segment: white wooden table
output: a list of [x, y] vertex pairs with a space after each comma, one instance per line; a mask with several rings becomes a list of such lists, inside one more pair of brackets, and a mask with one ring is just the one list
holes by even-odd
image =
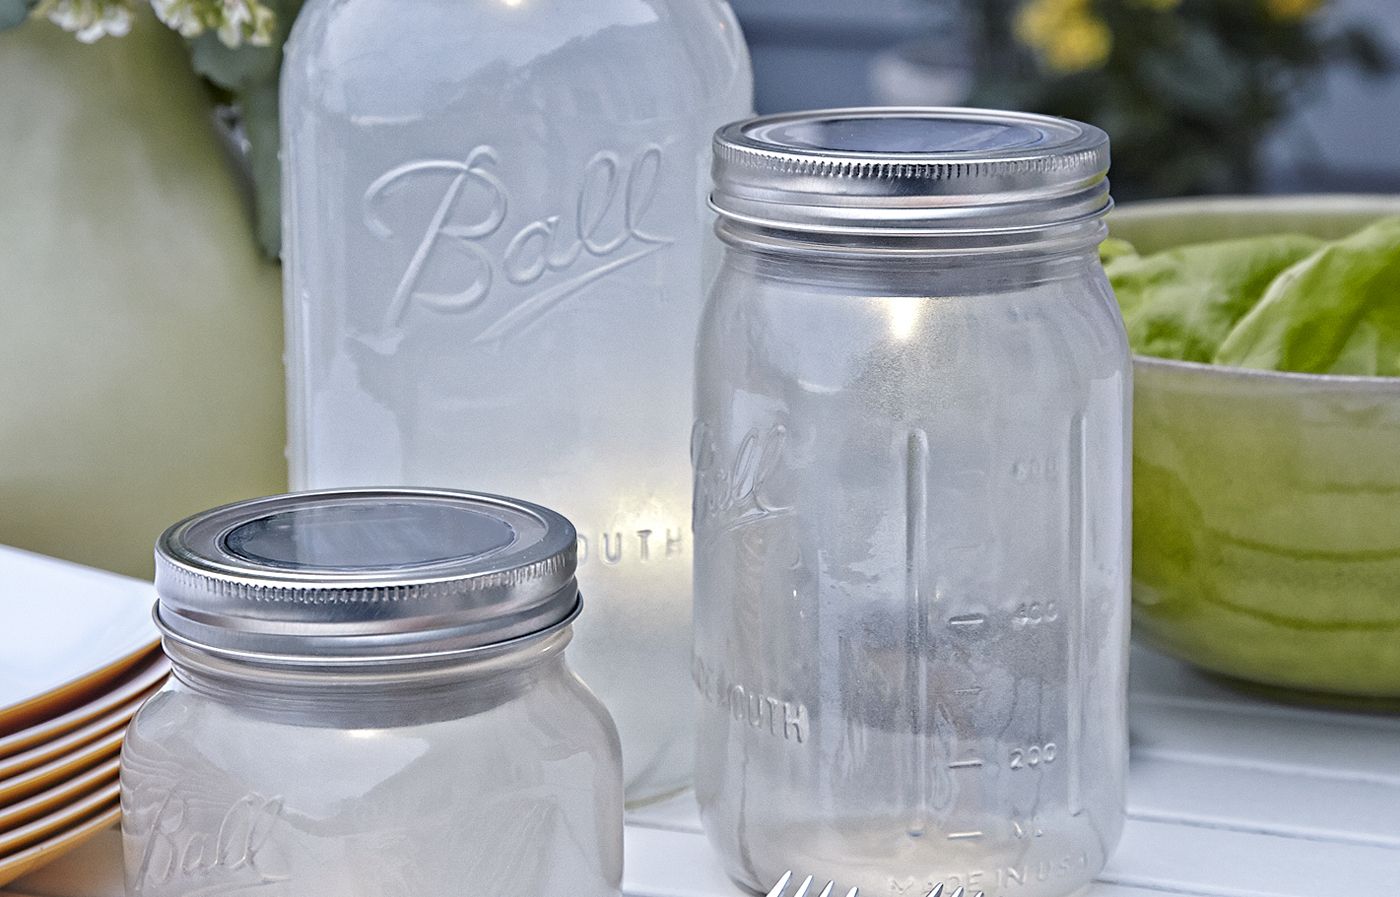
[[[1132, 742], [1128, 826], [1119, 848], [1089, 897], [1400, 897], [1400, 718], [1305, 710], [1258, 702], [1220, 687], [1169, 659], [1136, 649], [1133, 659]], [[636, 812], [628, 819], [625, 890], [629, 897], [740, 897], [743, 893], [726, 879], [703, 837], [691, 799], [686, 796]], [[0, 897], [121, 897], [120, 838], [107, 831], [71, 855], [17, 883]]]

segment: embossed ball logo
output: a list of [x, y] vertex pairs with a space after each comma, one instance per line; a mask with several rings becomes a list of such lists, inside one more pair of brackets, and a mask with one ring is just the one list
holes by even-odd
[[692, 505], [693, 525], [697, 538], [704, 540], [772, 518], [790, 513], [792, 508], [778, 503], [768, 493], [770, 481], [783, 467], [788, 436], [786, 427], [781, 424], [751, 428], [739, 441], [731, 457], [725, 457], [722, 448], [716, 444], [713, 430], [703, 421], [696, 421], [691, 433], [691, 458], [694, 481]]
[[[478, 343], [500, 342], [518, 333], [586, 287], [671, 245], [674, 240], [649, 232], [645, 220], [662, 185], [662, 148], [652, 143], [628, 158], [613, 151], [599, 151], [584, 165], [575, 192], [559, 196], [560, 210], [512, 222], [513, 199], [510, 187], [497, 173], [501, 155], [491, 145], [476, 146], [464, 160], [434, 159], [412, 161], [390, 169], [368, 186], [363, 199], [363, 220], [373, 235], [387, 242], [406, 242], [413, 249], [384, 312], [383, 327], [396, 329], [415, 305], [441, 313], [471, 313], [481, 324], [472, 341]], [[387, 213], [389, 195], [408, 190], [430, 192], [437, 200], [424, 205], [433, 210], [427, 221], [405, 222]], [[452, 289], [429, 288], [424, 273], [448, 253], [456, 256]]]

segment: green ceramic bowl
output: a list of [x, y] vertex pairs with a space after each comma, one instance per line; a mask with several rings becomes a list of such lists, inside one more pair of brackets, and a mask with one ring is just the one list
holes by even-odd
[[[1400, 379], [1263, 372], [1137, 356], [1135, 364], [1133, 603], [1135, 634], [1141, 640], [1218, 674], [1295, 696], [1400, 707]], [[1400, 197], [1283, 197], [1165, 201], [1124, 207], [1111, 218], [1111, 232], [1146, 252], [1195, 241], [1289, 231], [1328, 237], [1345, 235], [1384, 214], [1400, 214]]]

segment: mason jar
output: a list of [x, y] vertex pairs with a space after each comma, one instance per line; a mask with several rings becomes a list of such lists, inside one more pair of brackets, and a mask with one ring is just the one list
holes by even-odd
[[581, 603], [574, 577], [576, 533], [567, 520], [546, 508], [505, 498], [445, 491], [374, 490], [293, 494], [235, 504], [191, 517], [168, 530], [157, 543], [157, 622], [174, 669], [172, 682], [142, 707], [127, 733], [120, 766], [127, 893], [133, 897], [176, 897], [254, 892], [274, 897], [427, 897], [560, 894], [618, 897], [622, 867], [622, 784], [618, 737], [605, 709], [570, 671], [564, 653]]
[[1124, 821], [1130, 368], [1124, 328], [1096, 253], [1108, 208], [1108, 139], [1098, 128], [1046, 116], [963, 109], [853, 109], [758, 118], [722, 128], [715, 141], [713, 204], [726, 251], [701, 327], [693, 453], [696, 556], [694, 679], [701, 698], [696, 789], [706, 831], [740, 884], [763, 890], [789, 868], [871, 895], [923, 895], [937, 883], [1024, 897], [1054, 897], [1080, 889], [1103, 867]]
[[691, 549], [687, 450], [695, 336], [704, 299], [705, 265], [717, 255], [706, 208], [710, 137], [722, 123], [752, 114], [752, 74], [741, 31], [726, 0], [307, 0], [292, 34], [281, 80], [290, 481], [296, 489], [383, 485], [478, 487], [545, 503], [567, 515], [580, 531], [579, 578], [591, 603], [571, 653], [580, 673], [609, 708], [621, 732], [628, 799], [639, 803], [681, 790], [692, 782], [693, 712], [689, 686]]

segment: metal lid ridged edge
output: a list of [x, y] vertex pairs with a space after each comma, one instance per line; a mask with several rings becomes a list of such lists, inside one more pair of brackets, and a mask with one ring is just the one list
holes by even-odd
[[1101, 174], [1108, 166], [1108, 145], [1057, 155], [969, 162], [918, 161], [910, 162], [809, 157], [796, 149], [786, 151], [736, 145], [717, 140], [714, 149], [717, 159], [728, 164], [741, 164], [783, 175], [882, 180], [953, 180], [971, 177], [999, 177], [1022, 174], [1049, 173], [1082, 167], [1087, 175]]
[[472, 577], [454, 578], [391, 586], [359, 586], [343, 583], [299, 583], [294, 585], [276, 586], [242, 581], [236, 577], [194, 570], [161, 553], [157, 554], [156, 586], [158, 594], [164, 585], [201, 591], [221, 598], [240, 599], [256, 603], [300, 604], [307, 605], [398, 603], [419, 599], [432, 599], [451, 593], [508, 588], [572, 571], [577, 565], [577, 545], [573, 543], [560, 552], [515, 568]]

